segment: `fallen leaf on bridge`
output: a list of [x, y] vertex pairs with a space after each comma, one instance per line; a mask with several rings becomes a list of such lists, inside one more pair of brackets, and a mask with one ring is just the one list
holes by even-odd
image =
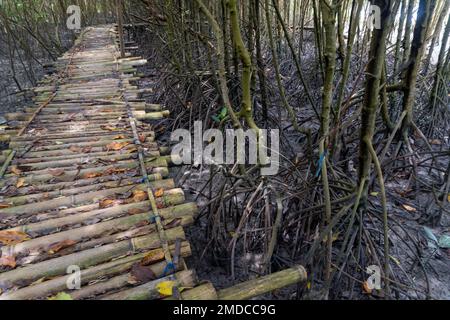
[[103, 125], [99, 127], [103, 130], [110, 131], [118, 131], [119, 129], [112, 126], [107, 125]]
[[84, 179], [87, 179], [94, 178], [102, 176], [102, 173], [96, 172], [91, 172], [89, 173], [85, 173], [83, 176]]
[[23, 178], [19, 178], [16, 185], [16, 188], [20, 188], [25, 185], [25, 179]]
[[139, 202], [143, 201], [147, 199], [147, 192], [140, 190], [134, 190], [133, 193], [133, 201], [135, 202]]
[[156, 285], [156, 287], [159, 293], [164, 296], [172, 296], [173, 294], [173, 287], [175, 286], [175, 282], [173, 281], [163, 281]]
[[22, 173], [22, 169], [21, 171], [16, 165], [13, 165], [11, 168], [11, 172], [15, 174], [16, 175], [20, 175]]
[[105, 199], [100, 201], [99, 206], [102, 209], [107, 208], [112, 206], [115, 205], [121, 204], [122, 202], [121, 200], [111, 199]]
[[139, 263], [138, 263], [133, 264], [130, 274], [131, 274], [130, 284], [131, 283], [144, 283], [148, 282], [157, 278], [153, 271], [148, 267], [144, 266]]
[[68, 239], [52, 245], [51, 245], [48, 251], [49, 254], [54, 254], [58, 252], [63, 249], [70, 247], [76, 244], [77, 242], [73, 240]]
[[154, 195], [156, 196], [154, 197], [162, 197], [164, 193], [164, 189], [160, 188], [162, 189], [159, 189], [156, 191]]
[[123, 173], [127, 171], [127, 169], [125, 168], [110, 168], [106, 170], [105, 169], [105, 174], [110, 175], [116, 173]]
[[122, 149], [126, 146], [130, 144], [130, 142], [112, 142], [106, 146], [108, 150], [111, 150], [118, 151]]
[[14, 256], [3, 256], [1, 257], [0, 258], [0, 266], [5, 266], [13, 268], [17, 267], [16, 266], [16, 261]]
[[148, 253], [141, 261], [141, 265], [146, 266], [153, 264], [160, 261], [164, 260], [165, 256], [164, 254], [164, 250], [160, 248], [160, 249], [153, 250], [149, 252]]
[[5, 245], [14, 245], [25, 241], [30, 239], [28, 235], [26, 233], [19, 231], [12, 230], [8, 230], [4, 231], [0, 231], [0, 242], [4, 244]]

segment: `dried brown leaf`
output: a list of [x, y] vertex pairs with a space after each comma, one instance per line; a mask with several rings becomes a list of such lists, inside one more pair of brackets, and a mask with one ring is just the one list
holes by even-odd
[[24, 186], [25, 184], [25, 179], [23, 178], [19, 178], [16, 184], [16, 188], [20, 188]]
[[141, 260], [141, 265], [143, 266], [147, 266], [163, 260], [164, 260], [165, 257], [163, 249], [156, 249], [148, 252], [145, 257]]
[[121, 204], [122, 202], [121, 200], [111, 199], [102, 199], [99, 204], [99, 208], [102, 209], [110, 207], [116, 205]]
[[108, 150], [111, 150], [118, 151], [122, 149], [131, 143], [129, 142], [112, 142], [106, 146]]
[[30, 239], [28, 235], [25, 233], [20, 231], [10, 230], [6, 230], [4, 231], [0, 231], [0, 242], [4, 244], [5, 245], [14, 245], [25, 241]]
[[162, 197], [164, 194], [164, 189], [160, 188], [162, 189], [159, 189], [154, 193], [155, 197]]
[[107, 125], [103, 125], [99, 127], [103, 130], [110, 131], [118, 131], [119, 129], [115, 127]]
[[133, 193], [133, 201], [135, 202], [139, 202], [143, 201], [147, 199], [147, 192], [146, 192], [142, 190], [134, 190]]
[[102, 176], [102, 173], [98, 172], [91, 172], [89, 173], [85, 173], [83, 176], [84, 179], [87, 179], [94, 178]]
[[63, 241], [62, 241], [55, 244], [51, 245], [48, 251], [49, 254], [54, 254], [58, 252], [63, 249], [70, 247], [76, 244], [77, 242], [73, 240], [68, 239]]
[[81, 147], [74, 145], [73, 145], [68, 149], [71, 151], [75, 153], [79, 153], [82, 149]]
[[123, 173], [127, 171], [127, 169], [125, 168], [110, 168], [106, 170], [105, 169], [105, 174], [108, 175], [120, 173]]
[[16, 266], [16, 261], [14, 256], [1, 256], [0, 259], [0, 266], [5, 266], [13, 268], [17, 267]]
[[12, 165], [14, 166], [11, 166], [11, 172], [15, 174], [16, 175], [20, 175], [22, 173], [22, 169], [21, 171], [16, 165]]
[[139, 283], [145, 283], [150, 281], [156, 279], [156, 276], [152, 270], [148, 267], [144, 266], [139, 263], [137, 263], [133, 264], [130, 274], [131, 273], [132, 280], [133, 280]]

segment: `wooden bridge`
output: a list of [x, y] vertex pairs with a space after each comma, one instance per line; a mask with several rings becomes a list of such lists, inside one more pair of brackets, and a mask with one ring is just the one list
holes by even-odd
[[117, 26], [105, 26], [85, 29], [72, 49], [54, 64], [55, 72], [44, 79], [35, 90], [35, 106], [26, 109], [26, 113], [13, 113], [5, 116], [9, 123], [1, 129], [1, 139], [9, 143], [9, 150], [3, 151], [1, 158], [3, 165], [0, 174], [0, 299], [158, 299], [162, 298], [183, 299], [247, 299], [305, 279], [306, 273], [302, 267], [297, 267], [218, 291], [209, 282], [201, 282], [183, 260], [191, 254], [191, 247], [182, 228], [193, 222], [198, 209], [195, 203], [187, 203], [183, 192], [169, 176], [170, 157], [167, 150], [158, 146], [149, 120], [160, 119], [170, 114], [159, 106], [147, 104], [139, 98], [142, 91], [135, 84], [138, 79], [136, 67], [145, 64], [146, 60], [126, 54], [126, 58], [121, 58]]

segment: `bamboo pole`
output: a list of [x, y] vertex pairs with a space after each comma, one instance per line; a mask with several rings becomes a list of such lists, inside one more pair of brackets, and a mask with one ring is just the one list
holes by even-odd
[[[102, 168], [106, 174], [116, 171], [119, 172], [133, 169], [136, 161], [133, 157], [133, 153], [128, 153], [131, 157], [126, 157], [127, 154], [120, 154], [114, 158], [106, 158], [106, 161], [110, 163], [114, 163], [114, 166], [109, 166], [95, 167], [95, 165], [102, 162], [95, 159], [86, 158], [82, 159], [82, 163], [83, 169], [79, 170], [82, 177], [91, 170], [96, 173], [102, 173]], [[48, 165], [40, 165], [36, 163], [22, 166], [20, 167], [24, 169], [20, 174], [21, 177], [31, 176], [29, 175], [38, 176], [44, 176], [48, 174], [55, 176], [54, 173], [55, 168]], [[165, 157], [153, 157], [146, 160], [146, 165], [155, 168], [163, 168], [168, 166], [167, 162]], [[63, 173], [58, 175], [60, 176], [74, 170], [75, 168], [79, 168], [74, 159], [72, 159], [74, 163], [70, 164], [63, 162], [61, 166], [54, 163], [51, 163], [64, 168]], [[17, 173], [12, 173], [5, 176], [7, 177], [12, 177], [17, 176]], [[13, 172], [11, 168], [9, 171]], [[80, 171], [85, 170], [84, 173]]]
[[[90, 174], [101, 174], [109, 172], [109, 170], [114, 170], [118, 171], [123, 169], [127, 169], [131, 170], [138, 167], [135, 161], [131, 162], [124, 162], [113, 165], [105, 166], [74, 170], [69, 170], [65, 171], [62, 175], [59, 175], [59, 179], [63, 181], [62, 178], [64, 176], [65, 181], [74, 181], [76, 177], [81, 177], [86, 176]], [[30, 184], [34, 182], [41, 182], [41, 183], [50, 181], [55, 180], [55, 176], [50, 169], [46, 170], [30, 172], [22, 174], [25, 183]], [[155, 167], [151, 161], [146, 162], [147, 169], [153, 173], [159, 173], [166, 177], [168, 176], [168, 172], [167, 167], [168, 165], [166, 161], [162, 159], [160, 163], [157, 161], [154, 162], [156, 163], [165, 165], [163, 166]], [[3, 187], [8, 179], [14, 181], [17, 179], [17, 175], [13, 174], [9, 174], [5, 176], [6, 180], [1, 181], [0, 184]]]
[[[218, 300], [218, 297], [217, 292], [213, 285], [213, 284], [208, 282], [192, 289], [187, 290], [182, 292], [181, 293], [180, 295], [182, 300]], [[168, 297], [170, 298], [166, 298], [166, 300], [177, 300], [173, 297]]]
[[[109, 137], [115, 137], [122, 134], [129, 134], [128, 131], [122, 128], [118, 128], [118, 130], [110, 131], [103, 130], [99, 130], [83, 132], [83, 136], [80, 136], [78, 132], [73, 132], [51, 133], [52, 134], [47, 133], [38, 135], [41, 140], [44, 139], [51, 142], [55, 139], [55, 142], [79, 142], [84, 141], [93, 137], [96, 139], [103, 139]], [[14, 142], [20, 142], [29, 141], [31, 137], [29, 136], [13, 137], [12, 140]], [[147, 137], [147, 139], [154, 139], [155, 135], [153, 131], [142, 131], [141, 133]]]
[[[77, 147], [89, 146], [98, 146], [107, 145], [113, 142], [117, 142], [117, 138], [124, 137], [129, 141], [130, 141], [129, 133], [125, 133], [119, 134], [114, 132], [110, 133], [103, 133], [102, 135], [92, 136], [88, 136], [69, 138], [61, 138], [53, 141], [46, 139], [46, 143], [42, 144], [42, 148], [46, 150], [54, 150], [48, 148], [60, 149], [64, 145], [70, 145], [77, 144]], [[30, 142], [25, 140], [16, 140], [12, 139], [10, 143], [10, 148], [18, 149], [26, 147], [30, 145]], [[145, 142], [154, 142], [154, 133], [142, 133], [142, 136], [145, 137]], [[42, 137], [39, 138], [42, 140]]]
[[162, 297], [157, 288], [158, 284], [168, 281], [172, 281], [174, 286], [179, 287], [194, 287], [198, 282], [195, 272], [190, 270], [186, 270], [177, 273], [173, 275], [152, 281], [134, 288], [122, 291], [117, 293], [104, 296], [101, 300], [146, 300], [157, 299]]
[[[68, 230], [29, 240], [15, 245], [7, 246], [3, 246], [1, 249], [4, 255], [19, 255], [33, 250], [34, 249], [44, 249], [46, 252], [52, 244], [56, 244], [67, 240], [71, 240], [76, 242], [80, 242], [84, 239], [92, 239], [100, 237], [108, 232], [117, 233], [134, 228], [141, 223], [148, 222], [152, 215], [148, 213], [143, 213], [114, 219], [112, 220], [82, 227]], [[179, 217], [181, 226], [185, 226], [193, 223], [193, 214], [186, 214]], [[172, 221], [170, 220], [165, 220], [162, 225], [166, 228], [170, 228]], [[156, 232], [156, 228], [155, 224], [151, 224], [148, 233]]]
[[[288, 269], [241, 283], [232, 287], [217, 291], [211, 283], [207, 283], [181, 293], [182, 300], [248, 300], [287, 286], [295, 284], [299, 282], [306, 281], [307, 277], [307, 273], [303, 266], [297, 266]], [[174, 296], [166, 299], [169, 300], [174, 300]]]
[[[147, 211], [148, 215], [152, 214], [149, 201], [144, 201], [142, 202], [116, 206], [110, 208], [94, 210], [47, 220], [39, 222], [23, 225], [9, 229], [11, 231], [19, 231], [27, 233], [39, 234], [44, 233], [52, 233], [62, 228], [66, 228], [78, 224], [96, 219], [102, 220], [116, 218], [134, 211]], [[164, 220], [175, 219], [185, 215], [191, 215], [195, 216], [198, 212], [198, 209], [195, 203], [190, 203], [180, 204], [184, 201], [184, 197], [180, 197], [179, 199], [172, 199], [170, 200], [173, 206], [161, 209], [159, 213]]]
[[[133, 151], [133, 147], [129, 148], [125, 147], [124, 149], [119, 152], [111, 150], [112, 151], [103, 151], [105, 150], [97, 151], [92, 151], [95, 148], [89, 149], [90, 153], [81, 152], [84, 150], [80, 150], [80, 152], [73, 152], [61, 155], [56, 152], [52, 156], [48, 155], [44, 158], [48, 161], [61, 161], [71, 159], [76, 159], [82, 157], [99, 158], [100, 160], [104, 157], [119, 155], [125, 152], [129, 152]], [[39, 154], [33, 157], [33, 153], [30, 152], [25, 154], [22, 158], [14, 160], [13, 164], [23, 164], [38, 163], [43, 160]], [[159, 150], [150, 150], [146, 152], [148, 157], [159, 157], [160, 155]]]
[[[131, 269], [132, 265], [142, 260], [147, 255], [155, 251], [156, 250], [152, 250], [122, 258], [81, 270], [80, 279], [82, 286], [80, 290], [83, 290], [88, 283], [97, 279], [104, 277], [111, 277], [128, 271]], [[50, 295], [67, 290], [67, 282], [69, 279], [70, 275], [65, 275], [52, 279], [27, 287], [21, 288], [17, 290], [0, 296], [0, 300], [26, 300], [44, 298]], [[149, 268], [157, 277], [162, 275], [167, 264], [163, 261], [150, 265]], [[181, 257], [187, 257], [191, 255], [191, 250], [188, 242], [183, 242], [181, 246], [180, 253]], [[171, 250], [175, 251], [175, 246], [171, 244]]]
[[[101, 200], [110, 196], [113, 196], [117, 194], [123, 194], [135, 190], [139, 190], [146, 191], [146, 184], [140, 184], [142, 185], [128, 186], [108, 189], [92, 192], [56, 198], [37, 203], [31, 203], [0, 209], [0, 216], [12, 216], [29, 215], [40, 212], [44, 212], [48, 210], [56, 209], [61, 207], [79, 205], [85, 203], [97, 203]], [[171, 196], [176, 194], [181, 197], [181, 194], [184, 194], [181, 189], [173, 189], [173, 190], [165, 192], [160, 201], [170, 204]], [[6, 200], [5, 203], [12, 203], [14, 202]]]
[[[114, 258], [142, 250], [147, 250], [159, 248], [162, 245], [158, 234], [154, 233], [149, 235], [130, 239], [75, 253], [30, 265], [0, 274], [0, 283], [18, 286], [25, 286], [39, 279], [59, 276], [65, 273], [69, 266], [76, 265], [83, 269], [109, 261]], [[182, 227], [177, 227], [166, 231], [167, 239], [171, 245], [178, 239], [185, 240], [185, 235]]]
[[[124, 190], [128, 187], [129, 190], [135, 190], [135, 184], [140, 181], [135, 179], [129, 179], [131, 180], [110, 183], [112, 182], [92, 184], [88, 184], [84, 186], [78, 186], [74, 188], [61, 190], [57, 187], [52, 191], [48, 190], [33, 194], [29, 194], [31, 189], [24, 189], [23, 195], [15, 196], [3, 199], [4, 203], [7, 203], [11, 205], [23, 205], [36, 202], [49, 200], [63, 196], [73, 196], [83, 194], [89, 192], [93, 192], [105, 190], [109, 188], [123, 188]], [[152, 187], [156, 189], [162, 189], [168, 192], [175, 187], [172, 180], [156, 180], [152, 182]], [[73, 204], [77, 204], [77, 200], [75, 198]], [[33, 186], [31, 190], [36, 191]]]
[[247, 300], [278, 289], [300, 282], [307, 280], [307, 273], [303, 266], [297, 266], [285, 270], [244, 282], [230, 288], [225, 289], [218, 291], [218, 300]]

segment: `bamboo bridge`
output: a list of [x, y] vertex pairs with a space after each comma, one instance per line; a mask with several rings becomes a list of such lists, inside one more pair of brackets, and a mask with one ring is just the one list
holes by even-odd
[[242, 283], [228, 289], [216, 290], [211, 283], [199, 280], [194, 271], [189, 269], [184, 260], [191, 255], [191, 247], [182, 228], [193, 223], [198, 209], [196, 204], [187, 202], [183, 192], [168, 175], [171, 162], [168, 150], [158, 146], [151, 122], [168, 116], [170, 112], [158, 105], [148, 104], [140, 97], [143, 91], [136, 86], [139, 76], [136, 68], [147, 63], [145, 59], [127, 54], [122, 58], [117, 26], [86, 27], [72, 49], [54, 63], [54, 72], [43, 79], [35, 89], [34, 106], [21, 113], [12, 113], [5, 116], [8, 122], [0, 131], [1, 141], [9, 143], [9, 149], [2, 152], [0, 178], [0, 300], [35, 299], [185, 299], [248, 299], [306, 279], [306, 271], [300, 266]]

